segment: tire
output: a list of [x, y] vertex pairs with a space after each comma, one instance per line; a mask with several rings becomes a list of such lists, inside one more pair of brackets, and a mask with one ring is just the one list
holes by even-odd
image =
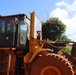
[[45, 55], [39, 55], [38, 58], [34, 59], [31, 63], [29, 73], [29, 75], [74, 75], [74, 74], [71, 62], [69, 61], [67, 61], [69, 60], [65, 58], [67, 57], [57, 54], [53, 53], [49, 53]]

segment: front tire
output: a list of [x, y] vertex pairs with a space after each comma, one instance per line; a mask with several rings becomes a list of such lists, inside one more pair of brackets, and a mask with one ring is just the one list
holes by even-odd
[[69, 60], [64, 57], [58, 54], [53, 53], [49, 53], [45, 55], [40, 55], [32, 61], [30, 66], [29, 75], [74, 75], [73, 69], [71, 63], [72, 62], [67, 61]]

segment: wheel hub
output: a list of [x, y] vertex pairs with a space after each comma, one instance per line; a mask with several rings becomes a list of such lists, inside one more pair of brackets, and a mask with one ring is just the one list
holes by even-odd
[[53, 66], [46, 66], [46, 67], [42, 69], [41, 74], [42, 75], [61, 75], [60, 71], [55, 67]]

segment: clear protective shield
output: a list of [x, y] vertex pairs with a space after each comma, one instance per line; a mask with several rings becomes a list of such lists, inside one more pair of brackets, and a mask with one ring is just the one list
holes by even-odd
[[42, 35], [41, 32], [42, 34], [42, 29], [41, 22], [37, 15], [35, 13], [35, 18], [34, 25], [35, 23], [34, 28], [34, 38], [40, 39]]

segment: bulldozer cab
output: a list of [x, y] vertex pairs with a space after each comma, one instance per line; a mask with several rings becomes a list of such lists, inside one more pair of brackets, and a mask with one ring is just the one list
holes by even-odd
[[[0, 74], [5, 75], [6, 75], [7, 72], [7, 75], [23, 75], [24, 73], [24, 58], [23, 60], [25, 54], [29, 53], [30, 57], [31, 59], [31, 57], [34, 52], [35, 51], [39, 48], [39, 44], [37, 40], [41, 40], [42, 38], [41, 29], [42, 31], [41, 26], [41, 22], [39, 18], [38, 17], [35, 12], [33, 12], [29, 15], [31, 15], [30, 19], [24, 14], [9, 15], [7, 16], [0, 16], [0, 59], [1, 57], [0, 62]], [[4, 67], [4, 64], [3, 63], [7, 62], [5, 63], [7, 63]], [[6, 59], [6, 60], [3, 59], [7, 58]], [[26, 62], [28, 62], [27, 59]], [[1, 65], [2, 63], [3, 65]], [[4, 71], [5, 69], [5, 73]]]
[[[23, 56], [20, 59], [19, 56], [21, 55], [19, 53], [23, 52], [24, 49], [25, 49], [26, 41], [27, 40], [28, 36], [29, 33], [28, 33], [29, 32], [28, 29], [30, 25], [29, 25], [30, 24], [30, 19], [25, 14], [9, 15], [9, 16], [0, 16], [0, 75], [6, 75], [7, 74], [7, 75], [14, 75], [17, 74], [17, 72], [18, 72], [23, 69], [22, 68], [20, 68], [20, 66], [19, 66], [20, 64], [23, 65]], [[18, 71], [18, 68], [20, 68], [20, 70]], [[19, 64], [18, 66], [17, 64]], [[12, 73], [10, 74], [10, 72]], [[17, 63], [20, 62], [20, 63]], [[13, 51], [14, 50], [14, 51]], [[19, 61], [18, 60], [19, 60]], [[12, 71], [12, 72], [11, 71]]]
[[[0, 17], [0, 47], [4, 48], [5, 47], [16, 47], [22, 45], [24, 45], [26, 42], [27, 35], [28, 31], [29, 19], [28, 17], [27, 19], [25, 14], [17, 14], [17, 15], [3, 16]], [[27, 21], [28, 21], [28, 22], [27, 23]]]

